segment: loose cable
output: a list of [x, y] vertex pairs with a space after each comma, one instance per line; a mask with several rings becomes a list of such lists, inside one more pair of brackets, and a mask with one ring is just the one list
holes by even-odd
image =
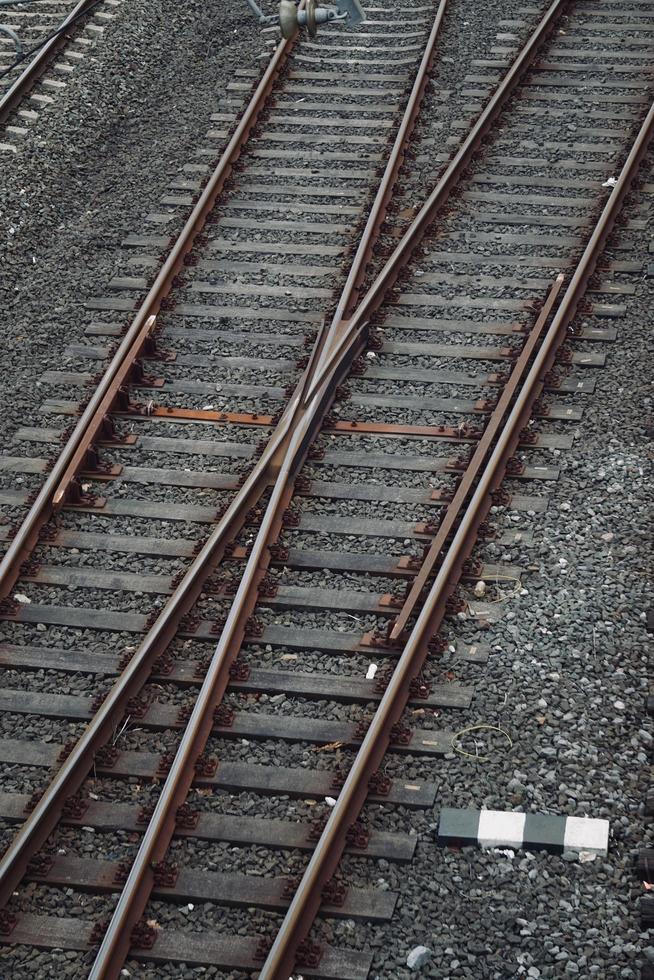
[[32, 55], [36, 53], [44, 46], [64, 33], [76, 23], [80, 19], [87, 16], [105, 0], [96, 0], [89, 7], [79, 12], [73, 17], [62, 24], [52, 33], [39, 41], [31, 48], [25, 51], [11, 64], [5, 69], [0, 72], [0, 79], [2, 79]]
[[490, 760], [490, 756], [481, 756], [475, 753], [468, 752], [455, 744], [458, 739], [467, 734], [481, 730], [498, 732], [507, 740], [509, 749], [513, 748], [513, 742], [509, 734], [502, 728], [496, 725], [484, 723], [480, 723], [463, 728], [451, 736], [451, 748], [457, 753], [467, 758], [475, 759], [477, 761], [486, 762]]

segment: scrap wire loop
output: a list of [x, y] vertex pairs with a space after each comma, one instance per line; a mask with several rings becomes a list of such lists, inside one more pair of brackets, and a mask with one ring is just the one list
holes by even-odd
[[502, 728], [498, 726], [485, 723], [480, 723], [462, 729], [454, 734], [451, 739], [451, 748], [460, 755], [480, 761], [489, 761], [490, 756], [481, 756], [466, 751], [455, 744], [456, 741], [465, 735], [478, 730], [485, 730], [496, 731], [506, 738], [510, 750], [513, 746], [513, 741], [507, 732]]

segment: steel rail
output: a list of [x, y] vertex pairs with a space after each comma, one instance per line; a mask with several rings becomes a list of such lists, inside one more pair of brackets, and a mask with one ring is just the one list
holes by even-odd
[[15, 110], [35, 83], [39, 75], [45, 71], [53, 57], [66, 42], [66, 27], [77, 20], [90, 8], [97, 5], [97, 0], [81, 0], [57, 29], [57, 33], [42, 47], [25, 69], [0, 99], [0, 125], [5, 123], [8, 118]]
[[[452, 531], [462, 504], [488, 450], [492, 426], [490, 421], [459, 486], [425, 558], [391, 630], [390, 639], [397, 640], [404, 630], [419, 601], [423, 590], [432, 572], [449, 535]], [[610, 227], [608, 216], [621, 198], [616, 193], [617, 185], [604, 209], [586, 249], [585, 262], [583, 257], [569, 286], [577, 291], [578, 299], [573, 303], [566, 293], [565, 304], [566, 320], [560, 319], [552, 325], [558, 330], [559, 338], [574, 316], [577, 303], [585, 291], [589, 277], [592, 275], [597, 259], [608, 233], [605, 229]], [[652, 128], [651, 111], [641, 128], [631, 153], [640, 154], [640, 144]], [[522, 362], [527, 348], [532, 346], [530, 337], [517, 363]], [[504, 389], [499, 404], [503, 403], [509, 384]], [[551, 330], [547, 343], [553, 344]], [[582, 275], [579, 270], [592, 270]], [[544, 356], [541, 348], [539, 359]], [[625, 169], [630, 165], [627, 159]]]
[[495, 440], [518, 387], [526, 371], [564, 281], [564, 273], [559, 273], [516, 361], [507, 382], [478, 442], [452, 499], [446, 509], [437, 532], [412, 582], [411, 587], [400, 611], [393, 624], [389, 637], [390, 641], [397, 641], [401, 636], [422, 595], [423, 591], [440, 555], [452, 532], [484, 462]]
[[[542, 41], [552, 27], [555, 18], [570, 0], [555, 0], [500, 84], [425, 204], [352, 318], [346, 322], [347, 329], [332, 349], [328, 359], [322, 358], [321, 369], [305, 387], [304, 400], [305, 404], [322, 384], [346, 347], [352, 344], [424, 234], [424, 229], [447, 199], [483, 136], [526, 70]], [[211, 180], [203, 192], [174, 247], [160, 271], [137, 315], [131, 329], [158, 312], [162, 298], [169, 292], [173, 277], [181, 270], [183, 258], [203, 224], [210, 207], [225, 181], [243, 142], [256, 119], [276, 68], [275, 63], [292, 42], [281, 42]], [[9, 594], [18, 576], [21, 564], [28, 556], [40, 528], [49, 516], [49, 500], [57, 488], [70, 460], [83, 441], [87, 449], [91, 442], [84, 439], [90, 413], [85, 412], [0, 563], [0, 598]], [[375, 206], [385, 205], [378, 193]], [[355, 261], [362, 262], [363, 254], [360, 248]], [[350, 287], [355, 285], [355, 277], [350, 278]], [[437, 19], [443, 16], [439, 7]], [[339, 310], [346, 306], [339, 302]]]
[[[277, 446], [278, 450], [283, 441], [285, 436], [285, 433], [281, 431], [277, 433]], [[252, 482], [251, 479], [245, 486], [252, 490]], [[287, 413], [285, 413], [286, 420], [285, 424], [287, 424], [289, 417]], [[261, 487], [258, 487], [255, 492], [260, 494], [261, 490]], [[65, 795], [67, 795], [75, 790], [69, 788], [69, 793]], [[224, 525], [228, 521], [223, 521], [220, 525]], [[292, 405], [291, 410], [292, 411], [296, 410]], [[275, 436], [273, 442], [273, 444], [275, 440]]]
[[[156, 659], [164, 652], [176, 633], [180, 620], [193, 606], [207, 577], [245, 521], [248, 510], [257, 502], [274, 477], [277, 445], [284, 442], [288, 425], [288, 415], [286, 411], [263, 454], [196, 557], [97, 712], [10, 845], [0, 861], [0, 904], [6, 903], [24, 874], [29, 861], [56, 825], [65, 800], [79, 789], [92, 765], [95, 752], [104, 744], [124, 715], [129, 700], [144, 684]], [[73, 458], [83, 445], [89, 446], [95, 423], [103, 418], [99, 413], [120, 369], [120, 355], [127, 356], [152, 326], [151, 320], [160, 306], [227, 178], [293, 45], [293, 41], [283, 41], [277, 48], [209, 182], [206, 186], [104, 376], [96, 393], [89, 404], [0, 565], [0, 587], [13, 587], [28, 548], [36, 542], [39, 530], [52, 511], [54, 493], [62, 489], [61, 483]]]
[[[323, 325], [313, 349], [309, 363], [283, 416], [289, 438], [276, 444], [282, 460], [266, 511], [228, 615], [227, 621], [169, 773], [131, 869], [90, 974], [90, 980], [117, 976], [128, 950], [131, 929], [141, 917], [153, 884], [153, 862], [162, 858], [174, 833], [174, 813], [185, 797], [193, 779], [191, 765], [202, 751], [210, 732], [213, 709], [223, 697], [229, 681], [229, 665], [240, 649], [247, 617], [254, 607], [256, 586], [263, 574], [269, 547], [281, 528], [281, 511], [291, 498], [292, 482], [317, 431], [321, 419], [333, 401], [333, 393], [339, 378], [346, 374], [357, 343], [362, 343], [361, 330], [355, 331], [346, 353], [338, 344], [338, 335], [347, 325], [340, 316], [351, 307], [351, 297], [361, 283], [372, 249], [372, 239], [378, 236], [392, 188], [400, 168], [406, 143], [416, 118], [431, 61], [427, 48], [417, 73], [400, 128], [402, 141], [396, 139], [349, 275], [330, 326]], [[527, 45], [533, 55], [553, 22], [553, 10], [559, 11], [567, 0], [557, 0]], [[444, 11], [440, 4], [428, 43], [432, 54]], [[520, 56], [508, 74], [520, 78], [526, 67]], [[479, 122], [490, 115], [485, 111], [475, 127], [480, 139], [486, 129]], [[465, 168], [463, 163], [453, 172], [455, 181]], [[329, 356], [330, 347], [341, 351], [338, 357]], [[388, 288], [384, 278], [379, 288], [381, 295]], [[405, 262], [410, 255], [412, 248], [401, 253]], [[431, 209], [432, 216], [448, 195]], [[316, 385], [316, 374], [322, 380]]]
[[[71, 753], [54, 776], [35, 808], [20, 829], [0, 861], [0, 905], [7, 902], [24, 873], [31, 856], [41, 847], [56, 824], [65, 800], [79, 789], [92, 766], [95, 752], [105, 743], [124, 716], [130, 699], [140, 690], [147, 679], [157, 658], [165, 651], [177, 632], [180, 620], [194, 605], [208, 576], [221, 558], [234, 537], [235, 532], [245, 521], [248, 510], [258, 502], [270, 481], [268, 459], [262, 458], [230, 505], [157, 618], [75, 745]], [[277, 437], [283, 440], [283, 431]]]
[[285, 511], [292, 499], [294, 478], [320, 422], [321, 412], [312, 406], [308, 412], [302, 406], [306, 390], [320, 362], [319, 357], [332, 330], [341, 323], [341, 312], [356, 301], [357, 291], [376, 242], [423, 96], [447, 2], [440, 0], [433, 25], [387, 162], [334, 317], [329, 327], [324, 324], [314, 345], [307, 365], [275, 434], [283, 427], [276, 449], [277, 473], [268, 504], [228, 614], [227, 620], [171, 766], [87, 980], [105, 980], [118, 976], [129, 950], [132, 929], [142, 917], [154, 884], [154, 866], [164, 858], [175, 831], [175, 816], [178, 808], [186, 799], [194, 777], [194, 764], [203, 751], [213, 726], [213, 712], [223, 699], [229, 683], [229, 666], [240, 650], [248, 618], [254, 610], [257, 600], [256, 589], [270, 562], [269, 546], [279, 536]]
[[[154, 886], [154, 868], [164, 858], [174, 834], [177, 809], [185, 802], [195, 776], [195, 764], [205, 747], [214, 725], [213, 712], [222, 700], [230, 679], [229, 668], [240, 648], [240, 642], [230, 642], [239, 629], [244, 632], [248, 616], [253, 612], [257, 597], [251, 586], [246, 589], [242, 580], [229, 615], [217, 653], [213, 656], [180, 743], [126, 881], [94, 962], [88, 975], [88, 980], [110, 980], [119, 976], [130, 948], [132, 930], [142, 916]], [[293, 486], [285, 477], [276, 481], [270, 501], [278, 522], [273, 532], [280, 532], [283, 511], [290, 503]], [[259, 536], [253, 547], [247, 567], [253, 570], [252, 583], [255, 587], [265, 573], [269, 557], [266, 553], [266, 545]]]
[[306, 394], [307, 402], [323, 384], [330, 371], [339, 361], [348, 347], [357, 341], [358, 336], [393, 285], [415, 249], [423, 238], [438, 212], [444, 205], [463, 174], [484, 137], [531, 65], [542, 44], [571, 0], [554, 0], [501, 81], [418, 213], [350, 319], [346, 323], [322, 360], [322, 365]]
[[153, 338], [156, 325], [156, 316], [152, 315], [142, 325], [140, 321], [134, 322], [120, 345], [94, 394], [86, 407], [78, 424], [84, 431], [84, 438], [77, 447], [59, 480], [52, 496], [52, 510], [57, 513], [65, 504], [72, 484], [83, 466], [87, 451], [94, 444], [100, 433], [101, 428], [115, 401], [118, 394], [128, 382], [130, 373], [148, 339]]
[[544, 377], [552, 365], [593, 273], [605, 242], [611, 231], [641, 160], [646, 152], [654, 130], [654, 104], [643, 124], [548, 329], [455, 534], [439, 566], [437, 574], [399, 658], [369, 727], [276, 937], [269, 955], [259, 975], [259, 980], [287, 980], [293, 970], [297, 946], [307, 933], [307, 923], [313, 921], [321, 903], [321, 891], [335, 870], [345, 847], [348, 828], [358, 818], [367, 796], [369, 779], [381, 764], [390, 743], [392, 726], [400, 719], [408, 700], [411, 682], [419, 673], [429, 651], [429, 641], [439, 628], [443, 618], [447, 599], [456, 586], [464, 562], [472, 551], [478, 528], [491, 505], [490, 492], [500, 482], [509, 457], [515, 451], [521, 431], [544, 384]]
[[51, 516], [56, 493], [60, 502], [67, 489], [62, 483], [65, 477], [69, 482], [74, 476], [71, 464], [82, 459], [90, 448], [102, 418], [98, 414], [105, 393], [110, 389], [121, 364], [120, 356], [127, 357], [132, 348], [127, 339], [135, 340], [150, 318], [159, 312], [163, 299], [168, 295], [175, 277], [182, 269], [184, 262], [225, 184], [258, 118], [275, 81], [292, 48], [293, 41], [282, 41], [276, 49], [238, 125], [211, 176], [140, 307], [119, 350], [106, 370], [95, 394], [74, 429], [0, 563], [0, 598], [8, 596], [19, 576], [21, 566], [35, 546], [41, 528]]
[[330, 337], [330, 343], [337, 324], [352, 312], [358, 301], [359, 293], [372, 252], [373, 245], [376, 241], [385, 218], [393, 187], [403, 162], [408, 142], [414, 128], [433, 62], [435, 48], [447, 6], [447, 0], [441, 0], [421, 60], [386, 167], [372, 206], [356, 253], [334, 314]]
[[[7, 598], [19, 576], [22, 563], [28, 556], [36, 545], [41, 527], [49, 518], [56, 506], [61, 504], [63, 498], [57, 496], [71, 459], [77, 454], [81, 463], [87, 449], [91, 446], [104, 419], [107, 409], [114, 401], [130, 369], [155, 326], [155, 316], [140, 318], [132, 324], [120, 344], [68, 441], [7, 550], [0, 563], [0, 598]], [[87, 433], [90, 437], [82, 443], [81, 436]]]

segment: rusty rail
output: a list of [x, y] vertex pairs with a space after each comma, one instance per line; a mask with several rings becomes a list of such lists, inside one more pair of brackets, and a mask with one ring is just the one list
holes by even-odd
[[[357, 346], [363, 343], [362, 330], [350, 331], [352, 321], [365, 322], [358, 309], [351, 322], [341, 319], [352, 307], [369, 261], [419, 108], [445, 8], [443, 1], [439, 6], [433, 28], [410, 95], [400, 128], [332, 323], [321, 330], [304, 373], [275, 433], [274, 466], [277, 474], [269, 502], [220, 639], [190, 719], [90, 975], [90, 980], [116, 976], [129, 950], [129, 935], [144, 911], [153, 883], [152, 863], [162, 858], [174, 833], [176, 809], [185, 798], [193, 778], [193, 764], [202, 751], [211, 730], [213, 710], [225, 694], [229, 679], [229, 664], [238, 654], [245, 631], [245, 623], [256, 603], [256, 586], [263, 576], [269, 560], [269, 546], [279, 533], [283, 511], [291, 498], [293, 482], [324, 415], [331, 404], [336, 384], [347, 372]], [[458, 164], [446, 170], [446, 193], [438, 194], [439, 185], [429, 199], [429, 221], [437, 213], [463, 172], [474, 149], [528, 66], [523, 51], [508, 73], [513, 85], [501, 84], [494, 97], [498, 107], [494, 112], [484, 111], [474, 128], [475, 137], [465, 140], [466, 153], [457, 153]], [[532, 58], [567, 0], [556, 0], [526, 46]], [[286, 952], [283, 968], [291, 972], [294, 951], [312, 921], [320, 901], [301, 924]], [[378, 305], [389, 285], [385, 270], [368, 292], [375, 295]], [[406, 264], [414, 247], [401, 250], [401, 263]], [[349, 337], [351, 342], [341, 347], [339, 337]]]
[[195, 762], [204, 749], [213, 726], [213, 712], [222, 699], [229, 683], [229, 666], [240, 651], [247, 620], [256, 606], [258, 585], [265, 573], [270, 560], [269, 546], [279, 535], [285, 510], [292, 500], [294, 479], [321, 418], [320, 411], [302, 409], [302, 401], [331, 331], [341, 323], [341, 312], [356, 303], [358, 289], [373, 251], [419, 110], [448, 0], [440, 0], [434, 21], [391, 152], [331, 325], [322, 329], [315, 343], [307, 366], [273, 436], [274, 448], [269, 444], [263, 459], [270, 458], [277, 472], [269, 501], [228, 615], [227, 620], [176, 754], [89, 976], [89, 980], [100, 980], [117, 976], [129, 951], [131, 930], [142, 917], [154, 883], [153, 868], [165, 855], [175, 830], [175, 813], [186, 798], [193, 780]]
[[64, 484], [69, 487], [71, 476], [71, 463], [75, 458], [78, 469], [97, 436], [110, 406], [114, 401], [126, 377], [155, 326], [155, 316], [135, 320], [120, 344], [68, 441], [7, 550], [0, 563], [0, 599], [8, 596], [20, 574], [21, 565], [36, 545], [41, 527], [47, 521], [54, 510], [62, 505], [64, 497]]
[[[194, 602], [210, 567], [214, 565], [241, 524], [245, 513], [277, 476], [267, 514], [278, 516], [302, 456], [312, 438], [315, 422], [331, 399], [335, 378], [345, 370], [354, 344], [359, 343], [363, 327], [413, 250], [424, 231], [407, 245], [404, 237], [398, 248], [406, 247], [398, 261], [396, 251], [382, 274], [386, 273], [383, 284], [370, 290], [351, 321], [338, 320], [346, 329], [342, 336], [346, 342], [331, 343], [335, 332], [331, 329], [321, 337], [328, 337], [331, 347], [316, 345], [307, 371], [285, 411], [264, 455], [251, 474], [159, 618], [73, 752], [22, 829], [0, 865], [0, 899], [7, 898], [20, 878], [28, 859], [40, 845], [55, 824], [63, 801], [78, 788], [90, 766], [95, 749], [105, 740], [113, 725], [122, 715], [127, 700], [143, 683], [155, 658], [168, 644], [182, 615]], [[190, 779], [188, 761], [196, 756], [199, 745], [206, 741], [206, 724], [211, 722], [211, 705], [216, 702], [216, 694], [225, 682], [229, 663], [228, 654], [233, 655], [248, 604], [254, 601], [252, 590], [242, 582], [224, 634], [183, 739], [185, 762], [179, 761], [186, 769], [185, 780]], [[226, 163], [226, 174], [217, 182], [215, 173], [188, 221], [182, 235], [188, 232], [190, 244], [185, 250], [174, 249], [157, 278], [164, 291], [154, 298], [152, 289], [145, 301], [149, 316], [155, 315], [192, 242], [199, 231], [242, 146], [237, 139], [243, 120], [220, 161]], [[294, 910], [297, 917], [296, 894], [261, 976], [284, 978], [291, 972], [295, 947], [310, 926], [320, 901], [320, 889], [314, 894], [314, 882], [300, 886], [307, 901], [302, 913], [289, 928], [289, 917]], [[168, 780], [162, 793], [160, 837], [146, 836], [150, 844], [157, 844], [150, 854], [154, 859], [164, 847], [166, 834], [173, 834], [175, 805], [183, 790], [183, 781], [178, 787], [168, 786]], [[246, 570], [252, 583], [262, 574], [267, 560], [267, 541], [279, 531], [273, 520], [269, 518], [267, 530], [259, 535]], [[127, 926], [122, 937], [118, 936], [108, 961], [113, 969], [129, 944], [129, 927], [135, 907], [149, 894], [148, 867], [138, 891], [137, 904], [121, 919]], [[554, 13], [564, 8], [566, 0], [556, 0], [544, 20], [543, 37], [553, 25]], [[431, 208], [428, 222], [423, 219], [423, 228], [427, 226], [449, 194], [449, 190]], [[102, 969], [101, 963], [96, 960], [94, 977], [117, 975]], [[273, 77], [270, 65], [253, 100], [264, 84], [271, 85]], [[327, 861], [338, 863], [341, 854], [336, 846]], [[346, 793], [344, 788], [328, 825], [328, 830], [337, 809], [342, 814], [341, 801]], [[318, 848], [303, 880], [307, 878], [317, 856]], [[271, 64], [277, 59], [286, 42], [275, 52]], [[240, 133], [245, 140], [253, 122]], [[365, 798], [367, 780], [359, 787], [364, 791], [360, 806]], [[389, 710], [387, 691], [381, 703]], [[354, 321], [357, 329], [356, 337], [349, 331]], [[380, 743], [382, 757], [388, 741]], [[203, 213], [201, 204], [213, 203]], [[77, 452], [80, 444], [79, 440], [70, 452]], [[324, 832], [319, 847], [324, 852]], [[302, 407], [311, 405], [311, 412], [304, 412]], [[305, 420], [303, 426], [297, 426], [298, 418]], [[462, 164], [455, 180], [466, 168]], [[369, 744], [370, 729], [363, 745]], [[4, 568], [0, 564], [0, 584]], [[94, 738], [86, 736], [93, 728]], [[328, 350], [328, 358], [319, 356]], [[65, 466], [58, 474], [64, 476]], [[523, 64], [522, 73], [529, 67]], [[443, 178], [451, 171], [452, 163]], [[437, 194], [437, 187], [429, 200]]]
[[554, 0], [551, 5], [499, 84], [435, 186], [387, 262], [368, 290], [353, 316], [342, 324], [341, 329], [333, 332], [333, 340], [323, 354], [321, 366], [307, 392], [305, 402], [309, 401], [324, 384], [328, 375], [341, 360], [347, 349], [357, 342], [361, 333], [419, 244], [436, 216], [444, 205], [470, 163], [482, 140], [533, 62], [541, 46], [571, 0]]
[[409, 697], [411, 681], [418, 676], [429, 651], [428, 642], [438, 630], [445, 612], [446, 601], [456, 585], [464, 562], [472, 550], [478, 529], [490, 505], [489, 492], [499, 480], [543, 384], [543, 378], [554, 362], [555, 357], [596, 266], [599, 255], [619, 213], [621, 205], [654, 132], [654, 104], [643, 124], [538, 351], [456, 532], [439, 565], [437, 574], [398, 661], [322, 834], [301, 880], [260, 974], [260, 980], [285, 980], [293, 971], [296, 949], [307, 934], [320, 906], [322, 889], [334, 872], [345, 848], [347, 831], [356, 820], [367, 797], [369, 779], [380, 766], [389, 745], [392, 727], [401, 717]]
[[436, 44], [441, 28], [447, 5], [447, 0], [440, 0], [434, 21], [394, 142], [389, 158], [356, 253], [334, 314], [330, 334], [334, 332], [337, 326], [356, 306], [368, 263], [372, 255], [372, 250], [384, 221], [394, 185], [405, 157], [406, 149], [414, 128], [433, 62]]
[[[245, 520], [246, 515], [271, 481], [271, 462], [275, 457], [276, 443], [283, 440], [287, 423], [284, 419], [270, 441], [268, 451], [258, 462], [147, 634], [71, 753], [56, 774], [0, 861], [0, 903], [6, 903], [24, 873], [30, 858], [44, 842], [56, 824], [64, 801], [79, 788], [92, 765], [94, 753], [111, 735], [113, 729], [123, 716], [129, 699], [143, 686], [156, 660], [165, 650], [175, 635], [181, 618], [190, 610], [200, 593], [204, 582]], [[98, 389], [78, 423], [0, 565], [0, 597], [8, 595], [20, 573], [20, 566], [37, 541], [40, 529], [53, 512], [55, 494], [61, 494], [68, 485], [73, 460], [82, 460], [104, 418], [109, 396], [124, 368], [131, 365], [153, 325], [153, 320], [225, 183], [292, 48], [293, 41], [283, 41], [277, 48], [218, 164], [100, 383]]]
[[501, 428], [504, 419], [529, 364], [564, 281], [564, 275], [560, 273], [553, 284], [506, 383], [495, 407], [492, 412], [451, 501], [448, 505], [437, 532], [412, 582], [410, 590], [390, 632], [390, 641], [396, 641], [401, 638], [409, 620], [421, 598], [423, 591], [445, 545], [455, 526], [487, 456]]
[[66, 28], [74, 23], [94, 7], [98, 5], [98, 0], [81, 0], [57, 29], [57, 33], [42, 47], [20, 75], [0, 99], [0, 125], [4, 124], [10, 116], [16, 109], [51, 62], [53, 57], [67, 42]]
[[57, 500], [58, 506], [66, 489], [61, 482], [66, 478], [69, 484], [74, 475], [73, 463], [84, 459], [106, 414], [107, 402], [103, 395], [115, 388], [114, 381], [123, 365], [133, 364], [140, 349], [136, 342], [146, 330], [147, 322], [159, 312], [163, 300], [169, 293], [175, 276], [181, 271], [184, 262], [225, 184], [258, 118], [275, 81], [292, 48], [293, 41], [282, 41], [276, 50], [223, 154], [141, 305], [117, 353], [105, 372], [99, 386], [73, 431], [28, 513], [22, 522], [0, 564], [0, 599], [8, 596], [19, 576], [21, 566], [35, 546], [41, 528], [52, 514], [56, 494], [60, 495]]

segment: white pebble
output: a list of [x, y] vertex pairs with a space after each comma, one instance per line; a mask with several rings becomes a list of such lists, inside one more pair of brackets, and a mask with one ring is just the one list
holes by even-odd
[[407, 956], [406, 965], [412, 970], [420, 970], [430, 959], [432, 955], [432, 951], [428, 947], [422, 946], [417, 946], [412, 949]]

